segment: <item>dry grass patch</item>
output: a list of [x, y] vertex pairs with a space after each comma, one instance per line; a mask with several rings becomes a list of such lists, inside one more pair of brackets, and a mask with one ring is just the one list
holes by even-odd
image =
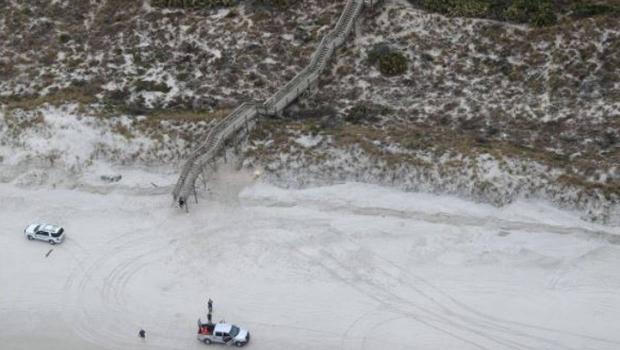
[[89, 89], [74, 87], [70, 87], [68, 88], [62, 89], [43, 96], [11, 96], [0, 100], [0, 103], [5, 104], [8, 109], [12, 109], [33, 110], [41, 107], [47, 104], [54, 106], [58, 106], [70, 103], [77, 103], [83, 105], [88, 105], [94, 103], [96, 100], [95, 94]]

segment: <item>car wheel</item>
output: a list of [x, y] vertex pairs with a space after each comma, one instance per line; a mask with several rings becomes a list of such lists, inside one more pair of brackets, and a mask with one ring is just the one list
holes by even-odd
[[237, 341], [239, 342], [235, 342], [235, 344], [237, 347], [241, 347], [245, 344], [244, 343]]
[[57, 243], [55, 241], [51, 240], [49, 240], [49, 242], [51, 245], [55, 245]]
[[206, 338], [202, 341], [206, 344], [209, 345], [212, 343], [210, 339]]
[[33, 240], [35, 238], [29, 235], [27, 235], [27, 239], [29, 240]]

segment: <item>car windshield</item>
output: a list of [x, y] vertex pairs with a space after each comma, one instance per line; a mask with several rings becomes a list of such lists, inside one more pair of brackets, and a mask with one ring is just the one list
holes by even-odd
[[50, 234], [54, 237], [58, 237], [62, 235], [64, 231], [64, 229], [60, 228], [62, 229], [58, 230], [58, 232]]
[[229, 333], [232, 337], [236, 337], [239, 334], [240, 330], [238, 327], [233, 325], [231, 328], [230, 332]]

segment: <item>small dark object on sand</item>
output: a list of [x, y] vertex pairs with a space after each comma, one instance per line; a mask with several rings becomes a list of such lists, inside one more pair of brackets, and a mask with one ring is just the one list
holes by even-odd
[[101, 174], [100, 179], [105, 182], [112, 183], [120, 181], [122, 179], [122, 175], [102, 175]]

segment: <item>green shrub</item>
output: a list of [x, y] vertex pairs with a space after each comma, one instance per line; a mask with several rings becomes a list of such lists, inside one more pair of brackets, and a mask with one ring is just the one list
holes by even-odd
[[368, 62], [373, 65], [379, 62], [380, 58], [385, 55], [390, 53], [393, 49], [386, 43], [378, 43], [373, 46], [371, 50], [369, 50], [368, 55]]
[[512, 4], [505, 9], [503, 13], [505, 19], [511, 21], [523, 23], [529, 21], [533, 13], [537, 12], [538, 6], [538, 2], [535, 0], [514, 0]]
[[352, 107], [348, 113], [345, 117], [345, 121], [355, 124], [360, 124], [366, 122], [372, 123], [377, 121], [379, 115], [384, 115], [388, 114], [392, 112], [390, 108], [388, 107], [376, 104], [364, 102], [365, 103], [359, 103]]
[[402, 53], [398, 52], [392, 52], [388, 54], [381, 57], [379, 61], [379, 69], [381, 73], [387, 76], [395, 76], [404, 74], [407, 70], [408, 66], [408, 62], [406, 57]]
[[553, 25], [557, 23], [557, 17], [551, 4], [545, 5], [539, 5], [539, 8], [534, 15], [532, 20], [529, 22], [532, 24], [539, 27], [549, 26]]
[[579, 3], [573, 6], [571, 16], [578, 19], [596, 16], [611, 14], [620, 14], [620, 7], [613, 6], [604, 4], [589, 4]]
[[140, 80], [136, 80], [134, 84], [136, 91], [152, 91], [157, 92], [168, 93], [171, 89], [166, 83], [162, 83], [154, 81]]
[[59, 42], [62, 44], [64, 44], [71, 40], [71, 36], [69, 34], [65, 33], [61, 33], [59, 36]]
[[514, 0], [510, 6], [504, 11], [504, 17], [508, 20], [521, 23], [530, 23], [539, 26], [544, 26], [556, 24], [557, 19], [554, 6], [550, 0]]
[[275, 7], [283, 9], [284, 8], [288, 8], [291, 4], [292, 1], [288, 0], [255, 0], [255, 3], [259, 5], [263, 5], [268, 6]]
[[460, 2], [455, 8], [457, 12], [462, 14], [462, 16], [467, 17], [480, 17], [484, 16], [488, 13], [489, 9], [489, 4], [484, 1], [469, 1], [467, 2]]
[[408, 0], [430, 11], [444, 14], [450, 16], [489, 18], [499, 20], [506, 20], [521, 23], [527, 23], [538, 26], [546, 26], [555, 24], [557, 21], [557, 14], [560, 10], [559, 6], [556, 6], [553, 0]]
[[487, 0], [423, 0], [423, 6], [432, 11], [441, 13], [452, 16], [473, 17], [482, 17], [486, 16], [489, 10], [489, 1]]
[[368, 53], [368, 62], [373, 65], [377, 64], [379, 70], [383, 75], [390, 76], [395, 76], [403, 74], [408, 70], [408, 60], [402, 53], [390, 47], [386, 43], [381, 43], [374, 46]]
[[450, 1], [434, 0], [424, 0], [421, 5], [426, 9], [433, 12], [437, 12], [439, 13], [446, 14], [450, 13], [451, 8], [452, 6], [452, 2]]
[[105, 92], [103, 100], [105, 105], [111, 107], [115, 107], [120, 105], [124, 105], [129, 98], [132, 93], [126, 88], [118, 90], [110, 90]]

